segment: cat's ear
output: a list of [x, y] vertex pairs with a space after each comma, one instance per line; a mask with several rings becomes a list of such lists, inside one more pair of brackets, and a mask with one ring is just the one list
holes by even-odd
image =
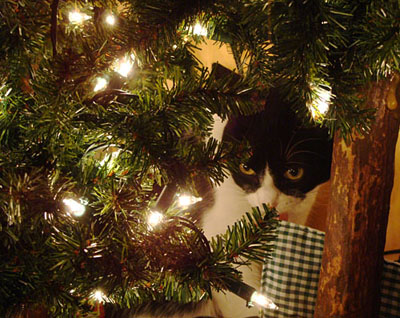
[[229, 88], [233, 88], [237, 85], [241, 85], [244, 80], [247, 83], [243, 86], [248, 86], [246, 91], [248, 94], [246, 95], [251, 102], [254, 106], [254, 114], [264, 109], [268, 93], [268, 89], [262, 85], [258, 82], [257, 83], [250, 80], [230, 69], [225, 67], [218, 63], [213, 63], [211, 72], [210, 77], [218, 81], [221, 81], [223, 86]]
[[[218, 136], [223, 135], [223, 140], [228, 142], [239, 143], [247, 136], [249, 129], [254, 123], [257, 116], [255, 115], [245, 115], [235, 114], [228, 115], [228, 120], [223, 122], [223, 125], [214, 125], [217, 127], [223, 127], [223, 134], [220, 130]], [[229, 69], [218, 63], [213, 63], [210, 77], [222, 82], [225, 87], [229, 88], [233, 88], [237, 85], [240, 85], [240, 82], [244, 80], [243, 76]], [[258, 113], [263, 110], [265, 103], [265, 99], [261, 99], [262, 94], [259, 88], [255, 86], [249, 90], [248, 98], [254, 106], [254, 112]]]
[[[218, 63], [212, 63], [212, 70], [210, 76], [217, 81], [220, 81], [224, 83], [223, 85], [228, 88], [232, 88], [240, 82], [243, 78], [242, 76], [230, 69], [229, 69]], [[215, 120], [215, 124], [214, 129], [215, 131], [215, 127], [224, 128], [218, 132], [222, 140], [222, 134], [224, 134], [224, 141], [237, 141], [237, 136], [240, 136], [241, 134], [242, 127], [237, 124], [239, 118], [244, 118], [240, 115], [233, 116], [232, 114], [228, 116], [229, 120], [225, 121], [221, 121]]]
[[227, 80], [226, 85], [230, 87], [234, 86], [234, 85], [242, 79], [242, 76], [241, 76], [235, 72], [225, 67], [218, 63], [213, 63], [212, 65], [211, 76], [217, 80], [219, 80], [223, 79]]
[[[259, 111], [264, 111], [266, 116], [270, 118], [282, 118], [282, 115], [286, 115], [289, 113], [293, 113], [292, 106], [282, 95], [283, 90], [278, 87], [262, 87], [262, 84], [255, 85], [252, 93], [249, 97]], [[218, 63], [213, 63], [212, 67], [211, 75], [217, 80], [225, 79], [226, 87], [232, 87], [244, 78], [241, 75], [229, 69]], [[293, 118], [289, 119], [293, 121]]]

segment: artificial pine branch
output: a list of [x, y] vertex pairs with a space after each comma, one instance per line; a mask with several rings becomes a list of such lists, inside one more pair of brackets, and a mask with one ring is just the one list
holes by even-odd
[[263, 204], [263, 213], [258, 207], [253, 209], [251, 213], [247, 212], [243, 218], [231, 227], [229, 227], [225, 235], [216, 237], [212, 242], [214, 253], [218, 254], [222, 253], [225, 255], [226, 259], [234, 263], [241, 264], [240, 256], [244, 256], [246, 260], [244, 261], [245, 265], [249, 261], [263, 262], [266, 258], [270, 257], [273, 247], [273, 242], [275, 237], [274, 232], [278, 223], [277, 214], [275, 210]]

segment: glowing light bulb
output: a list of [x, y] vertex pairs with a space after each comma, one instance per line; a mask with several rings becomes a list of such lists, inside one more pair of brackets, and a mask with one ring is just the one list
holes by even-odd
[[150, 230], [153, 230], [156, 226], [160, 224], [164, 218], [164, 215], [161, 213], [157, 211], [151, 211], [149, 215], [148, 214], [147, 222]]
[[75, 10], [70, 12], [68, 17], [70, 22], [70, 23], [75, 24], [81, 24], [86, 20], [90, 19], [90, 16], [86, 15], [87, 14], [82, 13], [78, 10]]
[[95, 92], [99, 91], [105, 88], [108, 84], [108, 83], [107, 79], [106, 79], [102, 77], [98, 77], [97, 79], [96, 77], [96, 83], [94, 89], [93, 88], [94, 92]]
[[116, 19], [114, 15], [110, 14], [108, 14], [105, 19], [105, 22], [110, 25], [112, 26], [115, 25]]
[[323, 116], [327, 113], [329, 109], [329, 105], [331, 101], [332, 95], [331, 88], [327, 85], [316, 85], [312, 84], [311, 87], [313, 89], [315, 96], [311, 102], [308, 106], [311, 112], [311, 114], [314, 119], [318, 119]]
[[114, 70], [122, 76], [125, 77], [129, 76], [128, 75], [131, 71], [133, 67], [135, 57], [132, 53], [130, 56], [130, 58], [127, 57], [117, 60], [115, 64]]
[[329, 108], [329, 103], [331, 99], [331, 91], [325, 90], [321, 90], [319, 93], [318, 98], [316, 101], [316, 106], [319, 112], [324, 115], [326, 114]]
[[278, 306], [274, 304], [272, 300], [266, 296], [260, 293], [254, 288], [241, 281], [237, 282], [231, 281], [227, 281], [228, 290], [240, 297], [246, 300], [248, 306], [254, 306], [255, 304], [264, 308], [276, 310]]
[[77, 217], [78, 217], [82, 216], [85, 212], [86, 209], [84, 205], [73, 199], [69, 198], [65, 199], [63, 199], [63, 202], [68, 210], [67, 213], [71, 214]]
[[202, 200], [202, 198], [197, 197], [189, 195], [183, 194], [185, 195], [179, 195], [178, 198], [178, 205], [181, 207], [186, 208], [191, 205], [196, 203]]
[[92, 293], [90, 297], [94, 300], [98, 302], [104, 302], [109, 301], [109, 300], [102, 290], [98, 289]]
[[278, 308], [278, 307], [271, 299], [264, 295], [260, 293], [256, 292], [254, 292], [251, 297], [250, 302], [258, 305], [264, 308], [275, 310], [279, 309]]
[[201, 36], [207, 36], [208, 34], [207, 28], [206, 28], [199, 23], [196, 23], [193, 28], [193, 34]]

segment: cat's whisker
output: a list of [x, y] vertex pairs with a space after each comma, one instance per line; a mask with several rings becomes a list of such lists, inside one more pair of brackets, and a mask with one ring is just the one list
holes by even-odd
[[296, 155], [306, 153], [304, 154], [309, 154], [314, 155], [322, 159], [326, 159], [327, 158], [323, 155], [317, 152], [308, 150], [299, 150], [292, 153], [291, 153], [287, 156], [287, 160], [291, 160], [289, 159]]
[[302, 166], [304, 166], [305, 165], [303, 161], [288, 161], [285, 163], [289, 166], [297, 165]]
[[[296, 134], [292, 134], [288, 142], [284, 153], [280, 153], [283, 155], [284, 155], [288, 154], [291, 150], [292, 149], [291, 144], [295, 135]], [[281, 144], [282, 144], [282, 140], [279, 140]], [[289, 148], [290, 146], [290, 150]]]
[[[287, 155], [293, 152], [293, 148], [294, 149], [298, 146], [306, 142], [313, 141], [317, 141], [322, 139], [320, 138], [305, 138], [307, 139], [300, 140], [295, 143], [294, 144], [290, 146], [289, 150], [286, 150], [285, 155]], [[291, 138], [290, 141], [290, 143], [288, 143], [288, 148], [290, 144], [293, 138]]]

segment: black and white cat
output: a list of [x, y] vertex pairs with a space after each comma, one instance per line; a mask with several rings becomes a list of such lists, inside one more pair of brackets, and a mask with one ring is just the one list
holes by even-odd
[[[319, 189], [330, 177], [332, 142], [325, 129], [318, 127], [304, 127], [291, 109], [289, 105], [279, 93], [279, 89], [271, 89], [266, 100], [265, 109], [256, 115], [231, 117], [226, 122], [222, 122], [216, 118], [214, 127], [213, 136], [223, 142], [239, 143], [246, 141], [251, 147], [251, 155], [239, 165], [219, 187], [213, 190], [213, 204], [201, 214], [199, 222], [208, 238], [226, 231], [227, 227], [242, 217], [246, 211], [250, 211], [252, 206], [260, 206], [264, 203], [274, 207], [290, 221], [301, 224], [305, 224], [318, 193]], [[259, 308], [247, 308], [244, 300], [231, 293], [216, 293], [211, 300], [196, 306], [186, 306], [184, 311], [173, 313], [178, 306], [152, 309], [150, 313], [131, 316], [144, 318], [155, 317], [172, 317], [176, 318], [195, 317], [227, 317], [234, 318], [259, 317]], [[261, 265], [255, 264], [252, 266], [240, 268], [243, 274], [243, 280], [248, 284], [256, 288], [260, 288], [261, 274]]]
[[[329, 180], [332, 151], [332, 141], [329, 136], [327, 130], [319, 127], [304, 127], [283, 97], [279, 95], [279, 90], [271, 89], [267, 99], [265, 109], [256, 115], [230, 118], [225, 125], [217, 120], [214, 130], [214, 137], [219, 138], [223, 126], [222, 141], [239, 143], [246, 139], [251, 147], [251, 157], [239, 164], [239, 168], [228, 177], [220, 187], [215, 190], [215, 202], [212, 208], [204, 212], [202, 223], [203, 228], [207, 238], [226, 231], [227, 226], [232, 224], [242, 216], [244, 211], [249, 211], [254, 206], [260, 206], [264, 203], [276, 208], [278, 212], [291, 222], [305, 225], [315, 202], [320, 189]], [[236, 296], [229, 294], [216, 294], [213, 299], [216, 312], [223, 315], [217, 317], [242, 317], [257, 316], [258, 308], [246, 308], [243, 300]], [[254, 287], [259, 287], [261, 274], [259, 265], [248, 268], [242, 268], [244, 281]]]

